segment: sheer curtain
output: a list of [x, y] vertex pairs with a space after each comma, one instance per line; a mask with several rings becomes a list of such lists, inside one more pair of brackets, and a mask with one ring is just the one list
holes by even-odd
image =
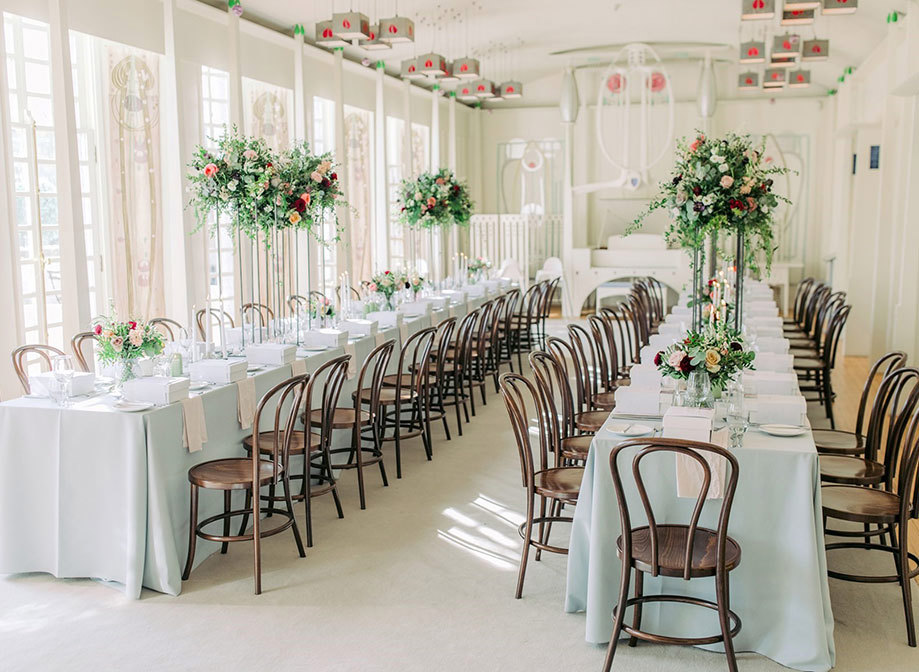
[[112, 43], [104, 45], [104, 62], [103, 95], [108, 104], [105, 128], [110, 181], [108, 192], [110, 218], [108, 227], [113, 262], [109, 268], [112, 280], [114, 306], [121, 317], [137, 317], [147, 319], [163, 315], [165, 310], [163, 263], [160, 168], [159, 89], [159, 57], [154, 54]]
[[345, 132], [347, 181], [348, 192], [345, 196], [352, 208], [351, 225], [351, 254], [353, 278], [355, 282], [369, 278], [373, 269], [371, 235], [371, 167], [372, 163], [371, 142], [372, 114], [368, 111], [345, 106]]

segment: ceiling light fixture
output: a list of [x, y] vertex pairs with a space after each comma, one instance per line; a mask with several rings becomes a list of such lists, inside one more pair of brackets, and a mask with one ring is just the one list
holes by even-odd
[[335, 34], [342, 39], [349, 40], [354, 40], [369, 39], [370, 33], [370, 25], [368, 17], [360, 12], [348, 11], [350, 12], [334, 13], [332, 19], [332, 28]]
[[741, 0], [742, 9], [741, 10], [741, 16], [742, 20], [765, 20], [774, 18], [775, 14], [775, 0]]
[[763, 88], [781, 88], [785, 86], [786, 80], [786, 70], [781, 68], [770, 68], [765, 71], [763, 83]]
[[810, 71], [799, 69], [800, 70], [791, 71], [788, 78], [789, 82], [788, 84], [789, 88], [806, 88], [810, 86], [811, 80]]
[[741, 44], [739, 58], [739, 63], [761, 63], [765, 62], [766, 49], [765, 42], [761, 41], [749, 41]]
[[316, 27], [315, 43], [320, 46], [327, 48], [331, 48], [348, 46], [350, 44], [339, 36], [335, 35], [333, 28], [333, 22], [329, 20], [317, 22]]
[[786, 34], [784, 35], [774, 35], [771, 54], [772, 59], [797, 59], [801, 54], [801, 41], [799, 35]]
[[802, 51], [802, 55], [801, 60], [809, 62], [827, 60], [830, 51], [829, 40], [825, 39], [813, 39], [804, 41]]
[[850, 14], [855, 12], [858, 7], [858, 0], [823, 0], [823, 5], [822, 12], [825, 15], [840, 14]]
[[782, 15], [781, 24], [785, 26], [794, 25], [805, 25], [814, 23], [815, 19], [815, 10], [810, 9], [808, 10], [798, 10], [784, 11]]
[[759, 88], [759, 73], [752, 71], [740, 73], [738, 80], [738, 88], [741, 90], [755, 90]]

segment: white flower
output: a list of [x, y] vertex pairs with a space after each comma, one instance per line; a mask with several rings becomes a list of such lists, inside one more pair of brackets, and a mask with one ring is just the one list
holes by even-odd
[[713, 153], [711, 156], [711, 162], [717, 164], [721, 164], [725, 162], [725, 157], [723, 157]]
[[679, 217], [681, 212], [681, 209], [677, 207], [674, 207], [671, 212], [672, 212], [673, 217]]
[[761, 206], [761, 210], [764, 214], [768, 214], [770, 212], [770, 208], [769, 207], [764, 205], [765, 206]]
[[729, 168], [729, 167], [727, 163], [722, 163], [719, 167], [719, 172], [724, 173], [728, 172]]
[[704, 205], [708, 206], [713, 204], [715, 200], [715, 195], [710, 193], [708, 194], [707, 194], [701, 199]]
[[227, 185], [227, 189], [230, 191], [235, 191], [238, 185], [238, 181], [236, 180], [231, 180]]
[[682, 187], [677, 190], [676, 195], [676, 203], [680, 205], [686, 202], [688, 196], [686, 191]]

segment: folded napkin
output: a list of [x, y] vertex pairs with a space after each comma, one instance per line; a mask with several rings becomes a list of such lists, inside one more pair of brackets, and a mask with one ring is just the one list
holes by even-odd
[[745, 393], [763, 395], [797, 395], [799, 390], [797, 377], [794, 373], [765, 371], [745, 371], [742, 376], [742, 382]]
[[420, 301], [405, 302], [398, 306], [397, 311], [409, 315], [429, 315], [432, 310], [432, 302], [422, 300]]
[[756, 336], [757, 340], [760, 338], [783, 338], [784, 336], [783, 328], [778, 325], [768, 325], [756, 328]]
[[382, 332], [377, 332], [374, 337], [375, 339], [375, 347], [378, 347], [384, 343], [388, 340], [386, 335]]
[[782, 354], [788, 353], [790, 345], [788, 339], [783, 337], [763, 336], [758, 335], [756, 341], [756, 347], [759, 352]]
[[354, 378], [357, 370], [356, 353], [356, 349], [354, 343], [349, 342], [344, 345], [344, 350], [347, 355], [350, 355], [347, 377], [349, 380]]
[[751, 316], [745, 320], [745, 324], [746, 324], [754, 328], [759, 332], [770, 328], [777, 327], [780, 331], [783, 327], [783, 319], [778, 316], [761, 317]]
[[364, 337], [376, 334], [378, 330], [378, 322], [372, 320], [360, 319], [347, 319], [342, 322], [342, 328], [355, 337]]
[[306, 366], [306, 360], [298, 358], [299, 359], [294, 359], [291, 363], [292, 376], [300, 376], [306, 374], [307, 371]]
[[650, 415], [657, 416], [660, 412], [660, 389], [635, 387], [631, 386], [620, 387], [615, 391], [616, 412], [621, 414]]
[[[57, 380], [52, 372], [42, 372], [42, 373], [30, 375], [29, 380], [30, 389], [33, 396], [49, 396], [52, 391], [56, 391], [58, 388]], [[95, 374], [82, 372], [74, 372], [71, 381], [70, 392], [71, 396], [79, 396], [89, 394], [94, 392]]]
[[406, 342], [409, 338], [408, 327], [405, 323], [399, 323], [400, 346]]
[[307, 346], [315, 346], [338, 347], [344, 346], [348, 339], [348, 332], [336, 329], [328, 328], [322, 328], [320, 329], [313, 329], [308, 331], [303, 334], [303, 344]]
[[208, 359], [192, 363], [189, 367], [189, 371], [191, 379], [220, 384], [231, 383], [245, 378], [248, 366], [248, 361], [241, 359]]
[[367, 314], [367, 320], [377, 321], [379, 329], [392, 328], [401, 324], [404, 318], [403, 313], [399, 313], [395, 311], [374, 311]]
[[[704, 480], [704, 471], [702, 466], [693, 458], [683, 454], [676, 454], [676, 461], [677, 497], [697, 499], [701, 491]], [[711, 475], [706, 499], [721, 499], [724, 495], [727, 462], [725, 458], [707, 451], [697, 451], [708, 465]], [[726, 428], [712, 433], [708, 442], [727, 449], [729, 439], [729, 433]]]
[[644, 364], [653, 365], [653, 361], [655, 356], [661, 349], [656, 349], [648, 345], [641, 348], [639, 355], [639, 363]]
[[662, 384], [662, 375], [655, 365], [643, 363], [635, 366], [630, 369], [630, 387], [646, 390], [653, 390], [659, 392]]
[[793, 372], [793, 355], [789, 354], [779, 354], [761, 351], [757, 353], [753, 363], [756, 370], [761, 371]]
[[748, 316], [755, 317], [773, 317], [778, 316], [778, 306], [772, 301], [755, 300], [743, 306]]
[[680, 305], [674, 306], [671, 312], [671, 315], [681, 318], [691, 318], [692, 314], [692, 308], [685, 305], [684, 303]]
[[481, 298], [485, 296], [485, 286], [477, 284], [467, 286], [466, 291], [467, 295], [471, 298]]
[[201, 396], [184, 398], [182, 402], [184, 426], [183, 439], [183, 446], [187, 448], [189, 452], [196, 452], [201, 450], [208, 438], [203, 403]]
[[781, 424], [797, 426], [803, 426], [806, 421], [806, 402], [804, 397], [800, 395], [785, 395], [761, 394], [750, 400], [750, 421], [756, 424]]
[[238, 403], [238, 419], [241, 429], [246, 430], [251, 428], [256, 408], [256, 402], [255, 381], [253, 377], [246, 377], [236, 383], [237, 387]]
[[663, 350], [673, 344], [677, 339], [677, 337], [659, 333], [660, 334], [654, 334], [649, 337], [649, 346], [656, 352]]
[[170, 404], [188, 398], [190, 382], [189, 378], [181, 377], [152, 376], [133, 379], [125, 382], [123, 386], [123, 396], [125, 400], [135, 402], [146, 402], [161, 406]]
[[659, 324], [658, 329], [659, 336], [669, 339], [672, 342], [683, 337], [684, 329], [682, 322], [667, 322]]
[[281, 365], [288, 364], [296, 358], [297, 345], [290, 345], [278, 343], [260, 343], [247, 346], [245, 352], [247, 361], [251, 364], [262, 365]]
[[433, 310], [445, 310], [450, 302], [450, 296], [441, 296], [435, 295], [427, 297], [421, 300], [427, 302], [431, 304]]

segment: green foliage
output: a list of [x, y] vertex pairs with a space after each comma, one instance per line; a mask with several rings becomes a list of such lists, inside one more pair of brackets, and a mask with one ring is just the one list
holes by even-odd
[[468, 226], [474, 205], [470, 199], [467, 186], [456, 178], [452, 171], [443, 169], [437, 172], [421, 174], [416, 180], [403, 180], [400, 190], [399, 201], [401, 208], [399, 219], [402, 223], [410, 228], [430, 229], [435, 227]]

